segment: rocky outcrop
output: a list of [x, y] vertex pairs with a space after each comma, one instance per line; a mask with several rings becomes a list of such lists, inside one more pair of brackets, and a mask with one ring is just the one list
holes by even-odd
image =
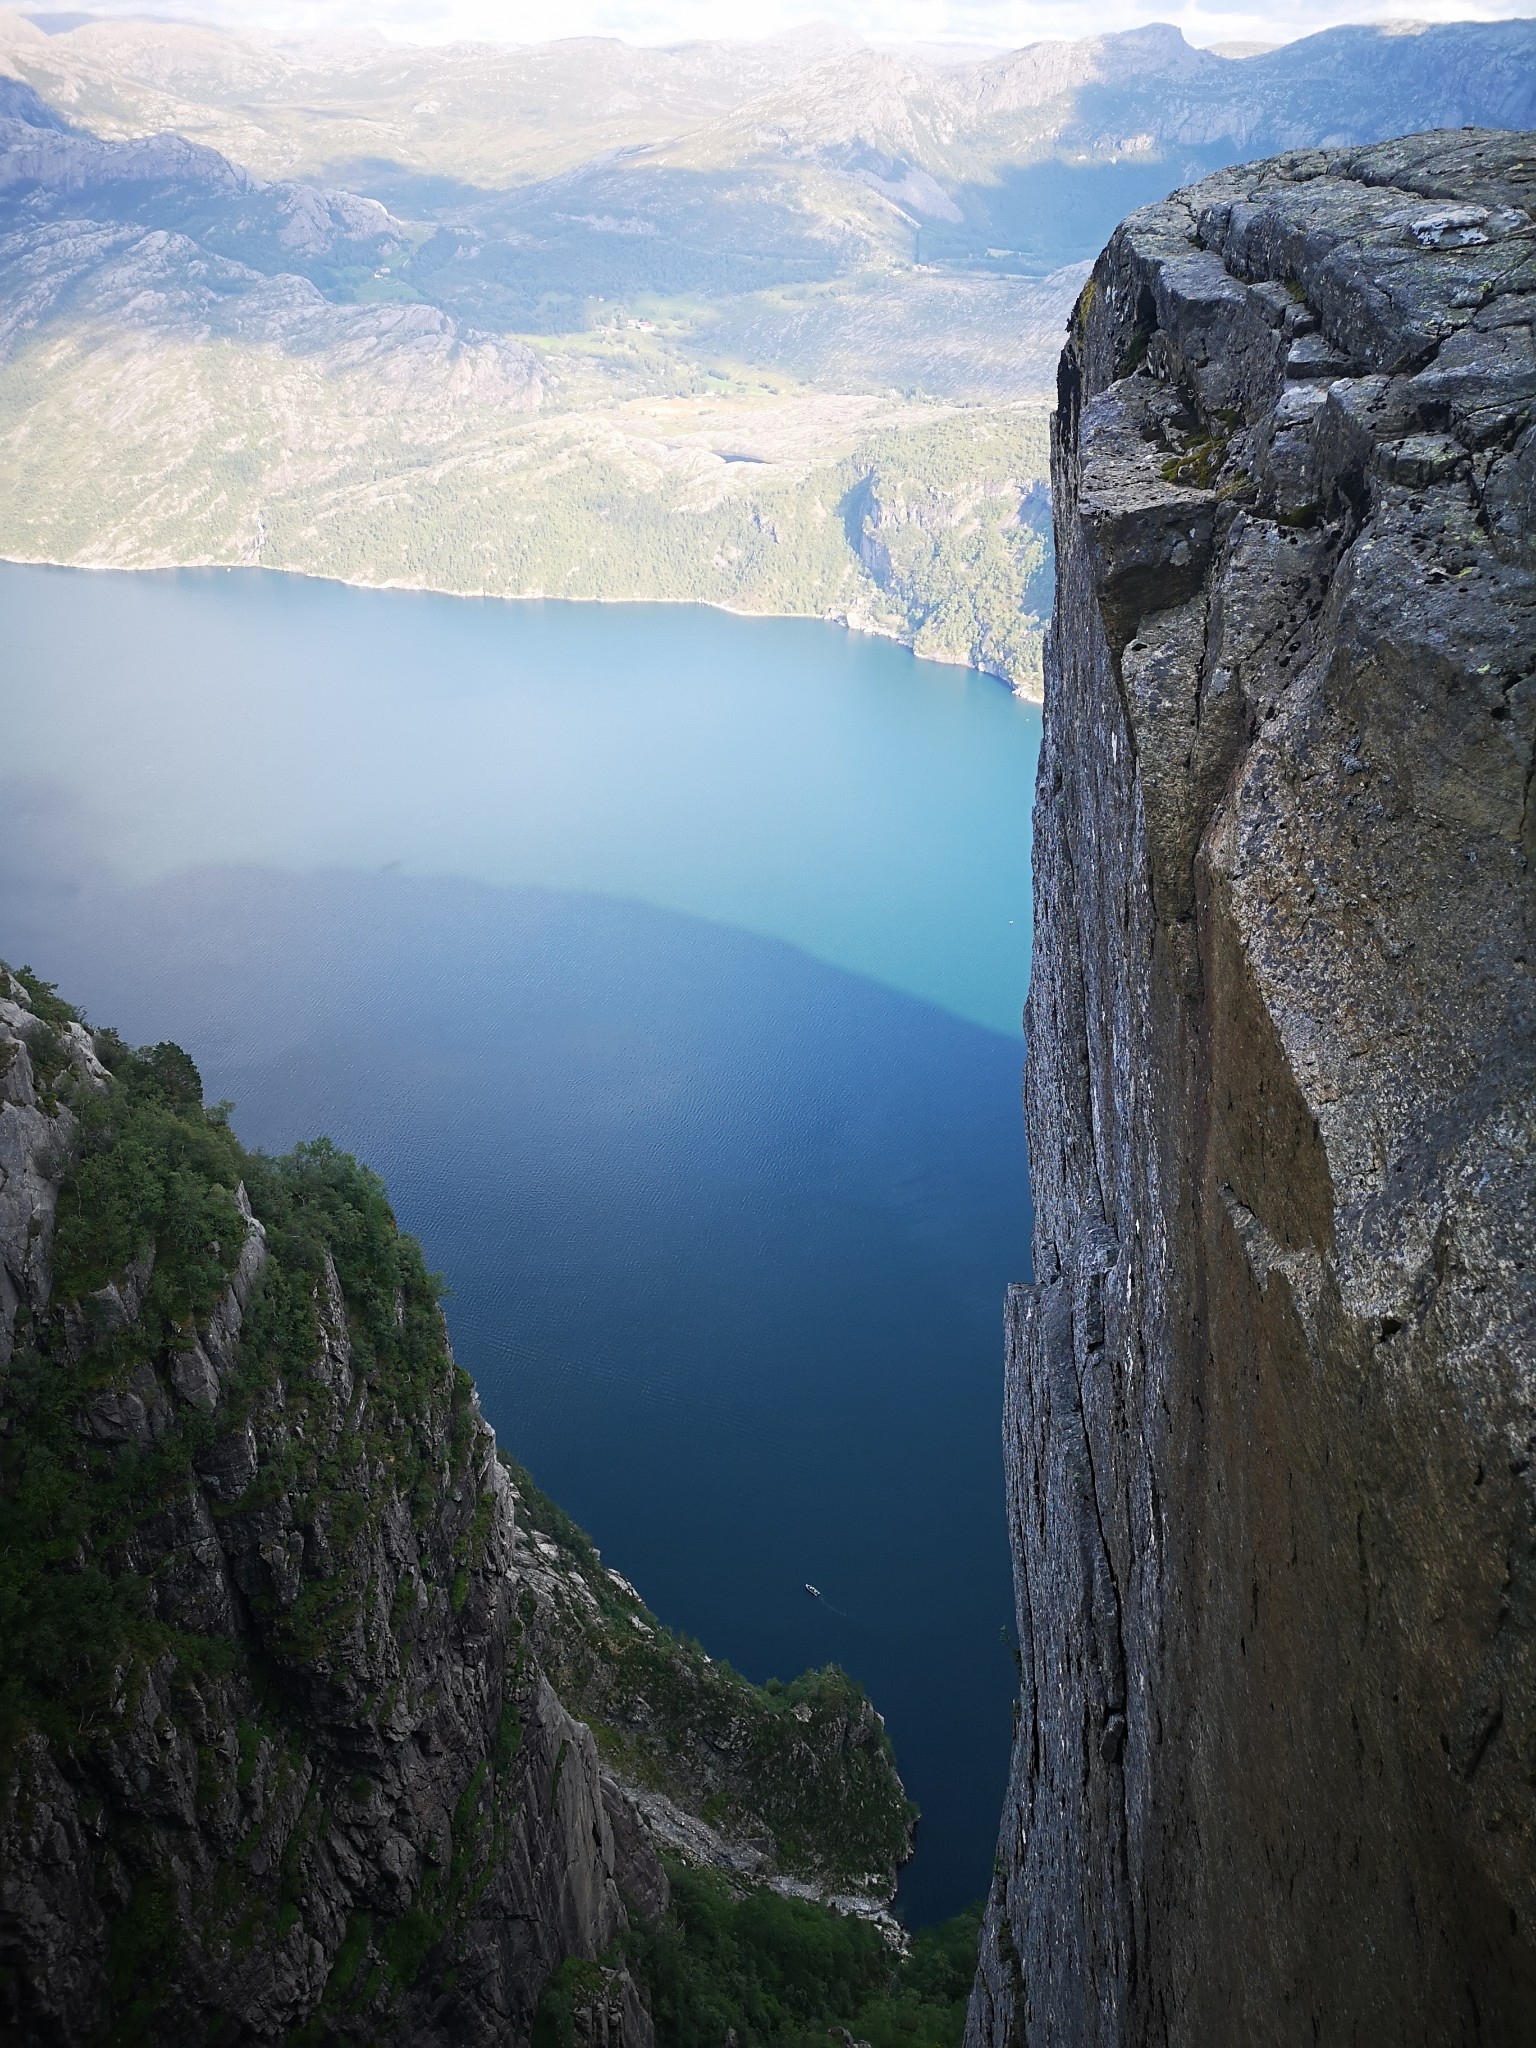
[[[0, 2028], [8, 2041], [526, 2041], [544, 1980], [566, 1957], [598, 1958], [634, 1910], [662, 1912], [667, 1885], [646, 1830], [549, 1684], [531, 1638], [512, 1483], [451, 1354], [418, 1255], [394, 1233], [375, 1183], [322, 1148], [295, 1175], [269, 1174], [248, 1198], [231, 1135], [204, 1113], [184, 1054], [132, 1055], [66, 1016], [38, 1015], [28, 988], [7, 977], [0, 1009], [0, 1461], [7, 1542], [0, 1780]], [[606, 2041], [645, 2048], [652, 2030], [623, 1967], [607, 1969]], [[135, 1255], [119, 1265], [105, 1218], [123, 1209]]]
[[1025, 1093], [1036, 1205], [1035, 1284], [1010, 1292], [1005, 1436], [1022, 1673], [1015, 1753], [969, 2031], [970, 2043], [1517, 2042], [1536, 2008], [1536, 1185], [1536, 1065], [1530, 976], [1535, 832], [1536, 136], [1467, 131], [1290, 157], [1221, 174], [1124, 223], [1082, 292], [1062, 361], [1054, 459], [1058, 578], [1036, 813], [1036, 938]]
[[914, 1823], [881, 1721], [858, 1686], [834, 1669], [759, 1689], [664, 1627], [582, 1533], [497, 1446], [450, 1351], [434, 1284], [372, 1175], [321, 1140], [279, 1161], [245, 1152], [174, 1044], [132, 1051], [110, 1031], [93, 1031], [29, 970], [0, 970], [0, 1922], [0, 2035], [38, 2048], [102, 2042], [526, 2044], [532, 2036], [651, 2048], [646, 1959], [683, 1941], [659, 1850], [844, 1910], [884, 1916]]
[[884, 1722], [860, 1686], [835, 1666], [760, 1687], [662, 1624], [623, 1576], [603, 1566], [595, 1548], [519, 1469], [512, 1468], [518, 1503], [517, 1570], [535, 1604], [527, 1619], [543, 1665], [565, 1703], [601, 1732], [605, 1764], [657, 1844], [696, 1864], [896, 1929], [890, 1910], [899, 1866], [910, 1856], [916, 1809], [904, 1796]]

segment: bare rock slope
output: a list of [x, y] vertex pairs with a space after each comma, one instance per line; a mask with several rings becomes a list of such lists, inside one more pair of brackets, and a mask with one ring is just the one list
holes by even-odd
[[1536, 1316], [1536, 1062], [1531, 989], [1536, 708], [1536, 350], [1536, 136], [1458, 130], [1348, 151], [1312, 150], [1220, 174], [1125, 221], [1080, 297], [1062, 362], [1054, 459], [1059, 580], [1036, 811], [1036, 949], [1025, 1094], [1037, 1208], [1033, 1284], [1010, 1294], [1005, 1432], [1023, 1676], [1016, 1745], [968, 2038], [983, 2043], [1527, 2041], [1536, 1999]]

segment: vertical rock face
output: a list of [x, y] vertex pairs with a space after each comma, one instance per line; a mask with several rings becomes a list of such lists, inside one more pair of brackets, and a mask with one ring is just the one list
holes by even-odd
[[1124, 223], [1082, 293], [1061, 365], [1055, 464], [1058, 581], [1036, 815], [1036, 944], [1025, 1096], [1036, 1205], [1035, 1283], [1009, 1295], [1006, 1437], [1023, 1677], [1014, 1761], [970, 2024], [970, 2043], [1528, 2041], [1536, 1997], [1536, 1322], [1532, 991], [1536, 569], [1536, 137], [1459, 131], [1348, 152], [1308, 152], [1220, 175]]

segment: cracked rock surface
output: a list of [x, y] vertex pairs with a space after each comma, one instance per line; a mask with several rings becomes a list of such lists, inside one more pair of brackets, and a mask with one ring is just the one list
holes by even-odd
[[1531, 861], [1536, 852], [1536, 136], [1459, 130], [1239, 167], [1128, 218], [1101, 257], [1076, 309], [1061, 364], [1054, 458], [1058, 580], [1036, 810], [1036, 933], [1025, 1096], [1036, 1208], [1033, 1283], [1008, 1297], [1005, 1443], [1023, 1674], [1016, 1743], [968, 2043], [1526, 2041], [1536, 2003], [1536, 1204]]

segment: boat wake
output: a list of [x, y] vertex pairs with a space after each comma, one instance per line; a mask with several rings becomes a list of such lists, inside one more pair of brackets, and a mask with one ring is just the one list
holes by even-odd
[[826, 1597], [818, 1588], [809, 1582], [805, 1582], [804, 1589], [807, 1594], [822, 1605], [828, 1612], [846, 1620], [852, 1618], [846, 1612], [833, 1604]]

